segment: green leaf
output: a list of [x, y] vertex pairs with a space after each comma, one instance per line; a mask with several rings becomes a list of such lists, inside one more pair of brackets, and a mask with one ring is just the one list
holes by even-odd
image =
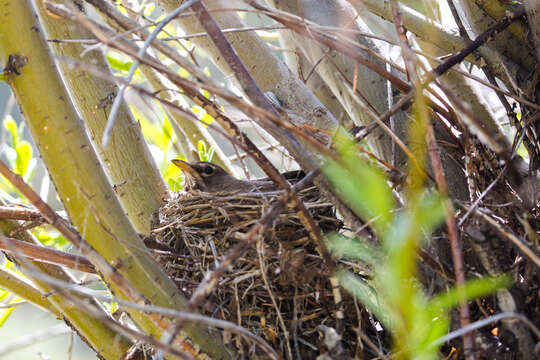
[[54, 248], [60, 250], [65, 250], [70, 244], [70, 242], [56, 230], [50, 228], [46, 229], [42, 227], [37, 227], [33, 229], [32, 228], [32, 232], [41, 243], [46, 246]]
[[211, 124], [214, 120], [214, 118], [207, 113], [206, 113], [199, 119], [205, 124]]
[[164, 141], [166, 139], [167, 143], [173, 136], [173, 130], [172, 125], [168, 117], [169, 116], [165, 116], [163, 121], [162, 128], [163, 133], [164, 137]]
[[181, 67], [178, 70], [177, 74], [183, 78], [188, 78], [190, 77], [190, 73], [185, 69]]
[[176, 192], [182, 190], [183, 187], [181, 183], [178, 181], [172, 178], [167, 179], [167, 183], [169, 187], [172, 192]]
[[208, 153], [207, 157], [207, 161], [211, 162], [215, 151], [215, 147], [212, 145], [209, 150]]
[[120, 71], [129, 71], [130, 68], [133, 63], [133, 61], [122, 61], [109, 55], [106, 56], [106, 57], [109, 64], [113, 69]]
[[429, 308], [428, 310], [435, 313], [450, 309], [454, 307], [462, 300], [470, 300], [496, 291], [500, 289], [510, 287], [512, 284], [512, 278], [508, 275], [502, 275], [497, 277], [484, 278], [469, 280], [461, 287], [455, 287], [442, 294], [437, 295], [430, 300]]
[[203, 161], [207, 161], [207, 155], [206, 144], [203, 140], [199, 140], [197, 144], [198, 154], [200, 160]]
[[343, 258], [362, 261], [371, 265], [382, 264], [382, 253], [361, 239], [347, 237], [340, 234], [330, 234], [327, 238], [327, 245], [332, 254]]
[[[180, 191], [183, 187], [180, 181], [181, 177], [181, 170], [177, 166], [170, 162], [168, 162], [166, 169], [163, 176], [172, 192]], [[185, 157], [183, 155], [175, 157], [179, 159], [185, 160]]]
[[2, 327], [16, 307], [10, 307], [12, 308], [2, 309], [0, 312], [0, 327]]
[[336, 272], [336, 277], [341, 286], [358, 299], [367, 309], [378, 317], [378, 319], [386, 323], [388, 322], [388, 316], [392, 314], [386, 311], [387, 310], [373, 287], [369, 285], [366, 281], [346, 270], [340, 270]]
[[17, 155], [15, 169], [16, 173], [24, 177], [26, 177], [27, 172], [29, 168], [29, 164], [32, 157], [32, 148], [29, 142], [25, 141], [21, 141], [16, 147], [16, 151]]
[[[15, 309], [17, 307], [12, 307], [10, 308], [0, 309], [0, 328], [5, 323], [10, 315]], [[3, 301], [13, 295], [12, 293], [6, 290], [4, 290], [0, 289], [0, 301]], [[17, 296], [13, 296], [13, 298], [7, 303], [9, 304], [17, 302], [22, 300], [21, 298]]]
[[13, 148], [17, 147], [17, 143], [19, 138], [19, 133], [16, 122], [15, 121], [12, 117], [11, 115], [7, 115], [3, 123], [5, 129], [10, 133], [12, 141]]
[[392, 194], [386, 182], [385, 176], [377, 169], [356, 157], [347, 156], [341, 164], [329, 158], [323, 168], [323, 171], [330, 181], [356, 213], [367, 221], [374, 220], [374, 226], [380, 231], [386, 231], [390, 222], [392, 217], [390, 212], [394, 203]]
[[155, 9], [155, 3], [147, 3], [144, 10], [144, 15], [149, 18]]

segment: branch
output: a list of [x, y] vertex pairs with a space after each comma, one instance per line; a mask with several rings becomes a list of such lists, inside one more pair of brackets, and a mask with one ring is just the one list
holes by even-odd
[[35, 288], [29, 284], [18, 274], [4, 268], [0, 268], [0, 287], [5, 289], [14, 294], [30, 302], [35, 305], [40, 307], [57, 316], [62, 315], [57, 308]]
[[[150, 230], [150, 217], [159, 207], [164, 197], [168, 196], [167, 188], [157, 168], [141, 130], [132, 116], [128, 107], [125, 103], [120, 106], [115, 127], [111, 134], [113, 141], [106, 147], [101, 146], [101, 141], [110, 108], [105, 100], [118, 91], [118, 87], [108, 81], [69, 68], [67, 64], [59, 62], [58, 65], [74, 103], [84, 120], [90, 135], [90, 139], [96, 149], [104, 169], [114, 186], [116, 194], [131, 223], [139, 233], [148, 234]], [[36, 1], [36, 6], [48, 37], [57, 38], [84, 39], [92, 37], [90, 33], [82, 27], [75, 27], [66, 21], [60, 21], [47, 13], [43, 1]], [[82, 58], [85, 48], [81, 43], [53, 43], [52, 46], [57, 54], [78, 59]], [[93, 64], [112, 76], [104, 54], [99, 50], [86, 55], [86, 59], [90, 58]]]
[[[146, 299], [152, 304], [182, 308], [187, 301], [175, 284], [163, 271], [152, 257], [126, 216], [102, 168], [86, 133], [56, 71], [51, 71], [54, 67], [43, 38], [43, 32], [33, 30], [35, 18], [30, 15], [30, 11], [20, 8], [27, 5], [27, 1], [9, 1], [12, 11], [17, 14], [17, 19], [12, 17], [0, 23], [0, 31], [12, 35], [0, 37], [0, 48], [8, 53], [20, 53], [32, 60], [23, 68], [20, 76], [11, 75], [9, 80], [21, 110], [25, 114], [28, 127], [58, 191], [59, 196], [71, 220], [85, 235], [85, 239], [91, 245], [81, 242], [81, 251], [102, 273], [114, 293], [139, 301]], [[228, 357], [231, 351], [222, 344], [217, 336], [211, 336], [195, 324], [191, 324], [185, 329], [193, 341], [214, 357]], [[162, 328], [168, 326], [159, 323], [146, 314], [135, 311], [130, 314], [135, 323], [146, 332], [155, 336], [161, 336]], [[88, 256], [93, 248], [105, 259]], [[123, 285], [130, 283], [136, 291]], [[113, 264], [117, 267], [111, 269], [109, 264]]]
[[71, 254], [47, 247], [31, 244], [26, 242], [11, 238], [0, 236], [0, 249], [14, 254], [20, 256], [24, 256], [33, 260], [66, 267], [73, 269], [90, 273], [96, 273], [94, 266], [85, 258], [77, 255]]

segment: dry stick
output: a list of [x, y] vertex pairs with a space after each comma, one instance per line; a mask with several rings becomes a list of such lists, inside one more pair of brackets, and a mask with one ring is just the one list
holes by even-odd
[[95, 267], [84, 257], [68, 253], [47, 247], [37, 245], [11, 238], [0, 236], [0, 250], [2, 250], [26, 257], [36, 261], [43, 262], [55, 265], [64, 266], [73, 269], [90, 273], [96, 273]]
[[0, 206], [0, 219], [8, 219], [19, 220], [32, 221], [41, 220], [45, 221], [39, 211], [32, 209], [16, 207], [6, 206]]
[[[475, 212], [478, 214], [494, 227], [496, 228], [498, 232], [506, 238], [510, 240], [520, 251], [523, 254], [537, 267], [540, 268], [540, 258], [536, 255], [534, 251], [526, 245], [526, 241], [515, 235], [503, 225], [498, 222], [490, 216], [481, 211], [477, 210]], [[465, 206], [465, 208], [470, 209], [470, 207]]]
[[300, 23], [278, 16], [283, 12], [278, 12], [255, 1], [251, 0], [245, 1], [254, 8], [263, 12], [268, 16], [273, 19], [284, 25], [291, 30], [317, 41], [352, 58], [360, 64], [365, 66], [389, 81], [398, 89], [402, 92], [406, 92], [410, 90], [410, 85], [392, 73], [386, 70], [386, 68], [374, 62], [369, 60], [358, 50], [354, 49], [340, 41], [339, 41], [333, 36], [321, 31], [314, 31], [304, 22]]
[[520, 5], [516, 9], [479, 35], [465, 47], [457, 53], [451, 56], [433, 70], [435, 77], [438, 77], [455, 65], [464, 60], [466, 56], [467, 56], [473, 52], [486, 42], [493, 36], [503, 31], [516, 20], [526, 15], [524, 5]]
[[293, 358], [292, 351], [290, 343], [290, 336], [279, 307], [276, 300], [267, 277], [266, 270], [267, 272], [264, 261], [264, 242], [262, 237], [259, 237], [256, 245], [259, 264], [263, 281], [277, 315], [279, 323], [282, 329], [285, 339], [288, 357], [292, 360]]
[[[456, 283], [458, 287], [464, 286], [465, 282], [465, 269], [463, 261], [463, 253], [455, 217], [454, 216], [455, 212], [452, 203], [449, 199], [445, 199], [446, 214], [445, 218], [451, 249]], [[432, 125], [428, 121], [426, 132], [426, 140], [433, 170], [438, 188], [440, 193], [444, 195], [448, 194], [447, 186], [444, 171], [441, 160]], [[461, 327], [467, 327], [470, 323], [470, 312], [467, 303], [464, 299], [460, 299], [459, 307], [460, 319], [460, 323]], [[464, 333], [463, 338], [465, 357], [474, 359], [472, 333]]]
[[515, 318], [523, 322], [534, 333], [536, 337], [540, 340], [540, 331], [537, 326], [526, 317], [520, 313], [508, 312], [503, 312], [477, 321], [469, 325], [465, 328], [463, 328], [453, 331], [442, 337], [434, 341], [433, 341], [431, 345], [439, 346], [453, 339], [463, 335], [465, 332], [469, 332], [494, 323], [503, 319], [508, 318]]
[[[78, 248], [84, 256], [92, 262], [103, 276], [116, 284], [128, 298], [136, 304], [141, 305], [147, 305], [147, 300], [112, 266], [82, 238], [76, 230], [64, 219], [59, 216], [49, 205], [45, 203], [33, 189], [25, 183], [21, 176], [11, 171], [3, 161], [0, 161], [0, 173], [6, 177], [10, 183], [22, 193], [40, 212], [47, 221], [50, 224], [58, 229], [62, 235]], [[164, 324], [163, 318], [159, 317], [151, 313], [148, 316], [161, 328], [165, 329], [167, 325]]]

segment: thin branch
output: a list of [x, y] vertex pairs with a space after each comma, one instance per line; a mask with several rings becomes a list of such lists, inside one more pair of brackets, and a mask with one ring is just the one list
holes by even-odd
[[[181, 13], [188, 8], [194, 3], [200, 0], [190, 0], [179, 6], [176, 10], [175, 10], [166, 16], [163, 20], [159, 22], [155, 29], [145, 41], [142, 47], [139, 49], [138, 56], [143, 57], [151, 43], [158, 35], [164, 27]], [[102, 146], [104, 147], [108, 144], [112, 128], [126, 89], [126, 86], [121, 86], [110, 110], [109, 116], [102, 139]], [[131, 82], [136, 70], [140, 64], [139, 60], [135, 59], [130, 68], [126, 79], [128, 83]]]
[[458, 337], [463, 336], [464, 333], [470, 332], [479, 329], [483, 327], [494, 323], [500, 320], [507, 318], [515, 318], [525, 323], [531, 330], [540, 341], [540, 331], [537, 326], [533, 323], [526, 317], [522, 314], [509, 312], [503, 312], [475, 322], [470, 324], [466, 327], [453, 331], [446, 335], [436, 340], [431, 344], [434, 346], [439, 346]]
[[37, 210], [25, 208], [8, 206], [0, 206], [0, 219], [8, 219], [19, 220], [32, 221], [41, 220], [45, 221], [41, 214]]
[[54, 249], [29, 243], [12, 238], [5, 237], [0, 235], [0, 250], [2, 250], [13, 253], [19, 256], [23, 256], [36, 261], [62, 266], [89, 273], [96, 273], [96, 269], [86, 258]]
[[[525, 255], [536, 267], [540, 268], [540, 259], [535, 253], [535, 252], [526, 245], [526, 241], [515, 235], [510, 231], [505, 228], [505, 227], [490, 216], [481, 211], [476, 210], [477, 215], [478, 214], [494, 227], [502, 236], [506, 238], [519, 249], [521, 253]], [[466, 206], [467, 209], [470, 208]]]
[[[465, 285], [465, 268], [463, 260], [463, 252], [455, 217], [455, 211], [451, 201], [448, 199], [444, 200], [446, 210], [445, 219], [451, 250], [456, 282], [458, 287]], [[433, 128], [431, 123], [427, 122], [426, 141], [431, 162], [437, 185], [440, 193], [444, 196], [448, 195], [448, 190], [444, 172]], [[469, 308], [465, 299], [460, 299], [459, 307], [460, 323], [462, 329], [470, 324], [470, 313]], [[473, 339], [470, 333], [463, 333], [463, 340], [464, 350], [466, 358], [471, 359], [475, 358], [473, 351]]]

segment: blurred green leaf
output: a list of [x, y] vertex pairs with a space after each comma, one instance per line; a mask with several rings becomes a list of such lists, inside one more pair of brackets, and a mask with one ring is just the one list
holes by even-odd
[[[180, 181], [182, 174], [181, 170], [177, 166], [170, 162], [169, 161], [163, 176], [169, 187], [172, 192], [180, 191], [183, 188]], [[177, 156], [176, 158], [180, 159], [185, 160], [185, 156]]]
[[16, 149], [17, 157], [16, 159], [15, 170], [16, 173], [21, 175], [26, 178], [27, 171], [29, 167], [30, 160], [32, 159], [32, 148], [29, 142], [25, 141], [19, 142], [15, 149]]
[[327, 238], [327, 246], [331, 253], [339, 257], [349, 259], [362, 261], [370, 265], [382, 264], [382, 255], [379, 250], [373, 247], [363, 240], [356, 238], [352, 238], [339, 234], [330, 234]]
[[37, 227], [32, 230], [33, 235], [44, 245], [50, 247], [60, 250], [65, 250], [71, 243], [55, 229], [50, 227], [45, 228], [43, 227]]
[[114, 57], [107, 55], [106, 57], [109, 64], [113, 69], [120, 71], [129, 71], [130, 68], [133, 63], [133, 61], [123, 61]]
[[144, 15], [149, 18], [155, 9], [155, 3], [147, 3], [145, 6], [144, 11]]
[[0, 311], [0, 326], [1, 328], [15, 309], [17, 307], [13, 307], [9, 308], [3, 309]]
[[173, 130], [172, 125], [167, 115], [163, 119], [162, 129], [164, 137], [164, 139], [163, 140], [168, 142], [170, 140], [173, 138]]
[[457, 305], [462, 300], [469, 300], [487, 295], [500, 289], [510, 287], [513, 282], [509, 275], [502, 275], [497, 277], [482, 278], [469, 280], [461, 287], [455, 287], [447, 291], [432, 298], [429, 303], [430, 311], [434, 313], [451, 309]]
[[[323, 170], [330, 182], [339, 192], [345, 200], [359, 216], [363, 217], [367, 221], [374, 220], [374, 227], [382, 233], [387, 230], [392, 217], [390, 213], [394, 205], [394, 201], [392, 193], [386, 182], [386, 178], [382, 172], [364, 160], [358, 157], [354, 140], [346, 140], [337, 146], [342, 157], [342, 162], [338, 162], [331, 158], [327, 158]], [[343, 135], [343, 138], [348, 139], [347, 135]]]
[[199, 158], [202, 161], [206, 161], [204, 160], [206, 157], [206, 144], [203, 140], [199, 140], [197, 144], [197, 146]]
[[200, 119], [203, 123], [207, 124], [211, 124], [214, 120], [214, 118], [207, 113], [205, 113]]
[[215, 147], [213, 146], [211, 146], [207, 154], [207, 158], [206, 162], [207, 161], [211, 162], [215, 151]]
[[182, 184], [179, 181], [172, 178], [167, 179], [167, 183], [171, 191], [176, 192], [182, 190], [183, 188]]
[[183, 78], [188, 78], [190, 77], [190, 73], [185, 69], [181, 67], [178, 70], [178, 75], [182, 77]]
[[[4, 303], [5, 304], [10, 304], [18, 302], [22, 300], [21, 298], [17, 296], [12, 296], [14, 295], [10, 292], [6, 290], [0, 289], [0, 302]], [[10, 308], [0, 309], [0, 327], [2, 327], [16, 307], [12, 307]], [[10, 298], [11, 296], [11, 299], [7, 303], [3, 301]]]
[[385, 305], [381, 301], [374, 288], [361, 278], [346, 270], [338, 270], [335, 275], [340, 285], [362, 302], [367, 309], [378, 317], [380, 321], [387, 322], [382, 319], [386, 319], [390, 315]]
[[17, 125], [15, 121], [12, 117], [11, 115], [7, 115], [3, 123], [5, 129], [10, 133], [13, 147], [14, 148], [16, 147], [19, 139], [19, 133]]

